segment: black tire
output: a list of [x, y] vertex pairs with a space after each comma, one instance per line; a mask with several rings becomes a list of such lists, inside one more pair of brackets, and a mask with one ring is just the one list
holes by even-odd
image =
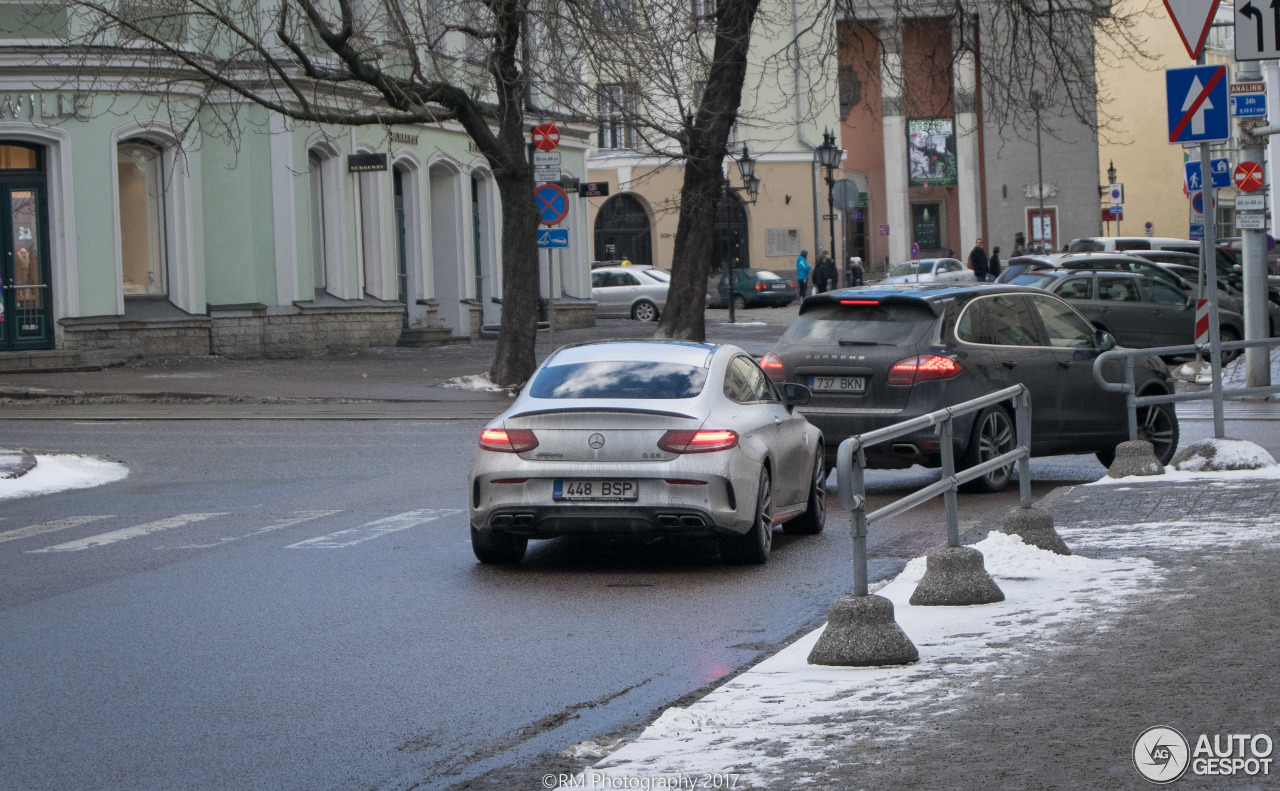
[[729, 563], [739, 565], [760, 565], [766, 563], [771, 551], [773, 534], [771, 481], [768, 469], [762, 469], [755, 508], [755, 517], [751, 528], [743, 536], [724, 536], [719, 540], [722, 558]]
[[[1004, 407], [996, 405], [982, 410], [975, 421], [967, 451], [960, 465], [960, 469], [967, 469], [1011, 450], [1016, 446], [1016, 435], [1012, 418]], [[961, 492], [999, 492], [1006, 488], [1012, 479], [1013, 463], [990, 472], [961, 486]]]
[[471, 526], [471, 541], [474, 554], [480, 562], [488, 564], [503, 564], [508, 565], [518, 563], [526, 553], [528, 539], [496, 531], [483, 531]]
[[733, 297], [733, 305], [736, 310], [746, 309], [747, 305], [746, 298], [740, 294], [735, 294]]
[[[1224, 327], [1220, 327], [1219, 335], [1221, 343], [1233, 342], [1240, 340], [1239, 336], [1234, 330]], [[1222, 350], [1221, 355], [1221, 361], [1224, 366], [1233, 361], [1242, 353], [1241, 350]]]
[[1109, 469], [1115, 458], [1115, 449], [1095, 452], [1095, 455], [1098, 461], [1105, 467]]
[[1169, 464], [1176, 452], [1179, 440], [1179, 426], [1173, 404], [1154, 404], [1137, 408], [1138, 438], [1152, 443], [1156, 457], [1163, 466]]
[[646, 300], [642, 300], [633, 305], [631, 311], [631, 318], [635, 320], [650, 322], [659, 320], [659, 311], [654, 303]]
[[820, 446], [815, 461], [813, 474], [805, 512], [783, 525], [784, 533], [790, 535], [811, 535], [820, 533], [824, 529], [826, 510], [826, 480], [828, 471], [824, 461], [824, 451]]

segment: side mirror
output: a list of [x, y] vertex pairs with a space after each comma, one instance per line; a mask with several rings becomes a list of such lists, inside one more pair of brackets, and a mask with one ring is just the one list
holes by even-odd
[[808, 387], [797, 383], [787, 382], [782, 385], [784, 402], [788, 409], [809, 403], [811, 396], [811, 392]]
[[1099, 351], [1105, 352], [1114, 349], [1117, 345], [1115, 338], [1109, 333], [1098, 329], [1095, 334], [1095, 344]]

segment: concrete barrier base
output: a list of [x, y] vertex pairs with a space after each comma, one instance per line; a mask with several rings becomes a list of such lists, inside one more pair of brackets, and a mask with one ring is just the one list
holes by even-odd
[[1112, 478], [1121, 478], [1129, 476], [1147, 476], [1164, 474], [1164, 468], [1155, 456], [1153, 446], [1150, 442], [1143, 440], [1134, 440], [1120, 443], [1116, 448], [1115, 458], [1108, 471], [1108, 476]]
[[926, 572], [909, 601], [914, 606], [961, 606], [999, 602], [1004, 600], [1004, 594], [985, 570], [982, 553], [971, 547], [947, 547], [933, 550], [928, 554]]
[[1062, 555], [1071, 555], [1070, 550], [1054, 528], [1053, 518], [1048, 512], [1035, 508], [1017, 508], [1008, 512], [1003, 520], [1003, 533], [1019, 536], [1025, 544]]
[[897, 624], [894, 615], [893, 603], [883, 596], [846, 596], [829, 605], [829, 623], [808, 657], [808, 664], [839, 666], [872, 666], [905, 664], [917, 661], [919, 656], [918, 650]]

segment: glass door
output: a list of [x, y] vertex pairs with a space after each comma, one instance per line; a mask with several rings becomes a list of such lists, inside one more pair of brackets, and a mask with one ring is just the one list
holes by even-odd
[[0, 233], [4, 241], [0, 265], [0, 351], [53, 348], [52, 300], [44, 223], [44, 198], [42, 188], [32, 185], [0, 184]]

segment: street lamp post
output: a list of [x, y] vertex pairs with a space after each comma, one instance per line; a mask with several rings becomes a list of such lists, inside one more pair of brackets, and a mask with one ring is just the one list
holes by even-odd
[[[1113, 161], [1109, 161], [1109, 168], [1107, 169], [1107, 173], [1109, 184], [1113, 186], [1117, 183], [1117, 172]], [[1116, 221], [1116, 236], [1120, 236], [1120, 224], [1122, 215], [1115, 215], [1113, 207], [1112, 213]]]
[[736, 283], [733, 275], [737, 247], [733, 242], [733, 224], [729, 203], [729, 192], [746, 192], [749, 200], [743, 202], [754, 204], [758, 195], [760, 179], [754, 175], [755, 159], [750, 156], [747, 146], [744, 142], [740, 158], [735, 159], [743, 183], [743, 187], [732, 187], [726, 175], [722, 182], [722, 202], [725, 208], [727, 229], [730, 240], [730, 246], [727, 275], [729, 306], [729, 323], [736, 323], [735, 297]]
[[828, 186], [829, 219], [830, 233], [830, 248], [829, 253], [833, 259], [837, 252], [834, 235], [835, 216], [834, 203], [834, 172], [839, 166], [842, 160], [844, 151], [835, 145], [835, 136], [829, 129], [824, 131], [822, 144], [816, 147], [815, 154], [819, 164], [827, 170], [825, 179]]
[[1038, 175], [1037, 190], [1039, 198], [1039, 224], [1040, 230], [1041, 252], [1044, 252], [1047, 242], [1045, 230], [1044, 199], [1044, 191], [1041, 138], [1041, 112], [1044, 108], [1044, 103], [1042, 95], [1039, 90], [1032, 90], [1030, 94], [1030, 107], [1034, 111], [1036, 120], [1037, 170]]

